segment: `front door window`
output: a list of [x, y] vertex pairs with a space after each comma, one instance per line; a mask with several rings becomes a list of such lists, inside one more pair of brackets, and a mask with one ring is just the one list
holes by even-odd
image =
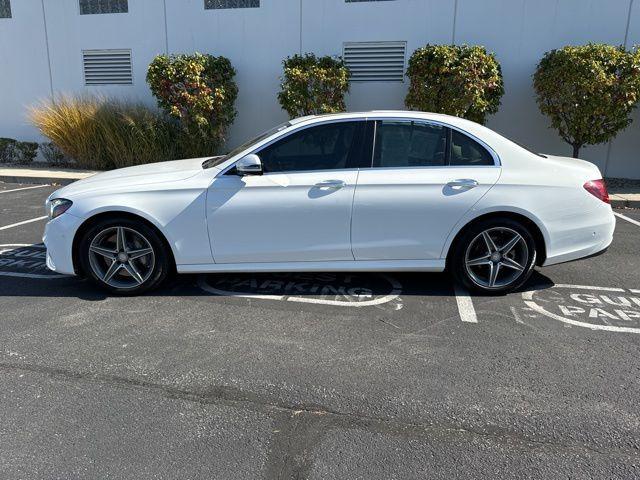
[[359, 131], [359, 126], [363, 126], [365, 122], [335, 122], [306, 128], [296, 132], [264, 148], [258, 152], [263, 164], [264, 173], [271, 173], [334, 170], [349, 168], [353, 167], [361, 145], [356, 141]]

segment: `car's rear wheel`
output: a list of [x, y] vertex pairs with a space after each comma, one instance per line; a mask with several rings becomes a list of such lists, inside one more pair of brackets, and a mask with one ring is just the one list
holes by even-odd
[[157, 287], [166, 277], [169, 271], [169, 259], [165, 252], [164, 243], [155, 230], [143, 223], [127, 218], [101, 220], [87, 230], [80, 241], [80, 251], [79, 258], [83, 272], [96, 284], [114, 293], [132, 295], [141, 293]]
[[524, 284], [533, 272], [537, 253], [534, 238], [526, 227], [517, 221], [506, 218], [497, 218], [478, 222], [466, 230], [457, 241], [452, 253], [450, 260], [453, 275], [458, 282], [467, 288], [480, 293], [491, 294], [497, 294], [510, 292]]

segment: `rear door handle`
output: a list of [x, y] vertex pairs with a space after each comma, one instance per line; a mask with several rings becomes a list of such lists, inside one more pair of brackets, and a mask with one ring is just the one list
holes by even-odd
[[342, 188], [346, 186], [345, 182], [341, 180], [325, 180], [315, 184], [315, 187], [319, 188], [332, 189], [338, 189]]
[[451, 187], [466, 188], [473, 188], [478, 186], [479, 185], [478, 181], [477, 181], [473, 179], [457, 179], [447, 183], [447, 185]]

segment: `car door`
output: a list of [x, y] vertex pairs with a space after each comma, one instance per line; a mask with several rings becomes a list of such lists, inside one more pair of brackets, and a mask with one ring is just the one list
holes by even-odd
[[207, 202], [207, 220], [215, 263], [245, 263], [353, 260], [350, 239], [350, 226], [353, 196], [357, 178], [362, 144], [360, 137], [364, 132], [365, 121], [333, 121], [301, 128], [280, 138], [255, 152], [262, 160], [263, 174], [239, 176], [233, 169], [217, 177], [209, 188]]
[[373, 127], [375, 140], [372, 167], [360, 172], [354, 199], [352, 226], [352, 244], [355, 260], [439, 259], [447, 237], [458, 221], [499, 179], [500, 169], [497, 159], [489, 150], [468, 135], [444, 125], [429, 122], [405, 120], [378, 120]]

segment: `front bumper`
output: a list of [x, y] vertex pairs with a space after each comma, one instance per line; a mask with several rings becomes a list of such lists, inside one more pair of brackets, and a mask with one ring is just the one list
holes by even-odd
[[46, 225], [43, 240], [46, 247], [46, 259], [47, 267], [51, 270], [63, 274], [74, 275], [75, 273], [73, 262], [73, 240], [78, 229], [82, 223], [82, 219], [72, 215], [67, 212], [54, 219], [49, 221]]

